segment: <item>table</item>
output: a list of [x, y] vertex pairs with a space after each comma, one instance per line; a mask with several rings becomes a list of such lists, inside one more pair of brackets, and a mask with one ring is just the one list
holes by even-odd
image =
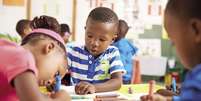
[[[148, 94], [149, 85], [147, 84], [131, 84], [129, 85], [123, 85], [120, 90], [116, 91], [108, 92], [99, 93], [84, 95], [79, 95], [75, 94], [74, 87], [75, 86], [61, 86], [61, 90], [62, 89], [68, 92], [72, 98], [72, 101], [93, 101], [93, 99], [94, 99], [96, 95], [109, 94], [117, 94], [121, 95], [118, 97], [127, 99], [131, 101], [138, 101], [140, 100], [140, 96]], [[163, 86], [159, 85], [155, 85], [154, 91], [156, 91], [156, 90], [164, 88]], [[132, 94], [129, 93], [129, 89], [132, 89]]]

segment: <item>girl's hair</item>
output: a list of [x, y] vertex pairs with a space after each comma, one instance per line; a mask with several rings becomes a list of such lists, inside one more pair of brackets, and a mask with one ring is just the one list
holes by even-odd
[[167, 11], [179, 17], [180, 18], [187, 19], [192, 18], [196, 18], [201, 19], [201, 0], [169, 0], [166, 7], [166, 13]]
[[60, 26], [58, 22], [55, 18], [49, 16], [43, 15], [44, 16], [36, 17], [31, 21], [31, 24], [30, 24], [33, 29], [42, 28], [48, 29], [54, 31], [58, 33], [60, 33]]
[[[56, 35], [57, 33], [59, 37], [60, 27], [60, 25], [59, 24], [55, 18], [48, 16], [43, 16], [45, 15], [39, 17], [35, 17], [31, 22], [31, 28], [32, 26], [33, 30], [34, 31], [34, 29], [46, 29], [56, 32]], [[22, 41], [21, 45], [28, 44], [33, 44], [33, 45], [39, 41], [42, 40], [51, 40], [55, 42], [59, 47], [60, 45], [60, 47], [65, 54], [66, 56], [66, 52], [64, 44], [58, 40], [48, 35], [41, 32], [37, 32], [32, 32], [30, 34], [25, 37]]]

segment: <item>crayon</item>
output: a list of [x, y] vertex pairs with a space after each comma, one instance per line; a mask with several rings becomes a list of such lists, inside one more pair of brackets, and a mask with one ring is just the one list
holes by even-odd
[[174, 77], [172, 79], [172, 86], [173, 92], [177, 93], [176, 92], [176, 81]]
[[58, 75], [56, 75], [55, 79], [56, 83], [54, 89], [55, 92], [58, 92], [60, 90], [61, 84], [61, 77], [58, 73]]

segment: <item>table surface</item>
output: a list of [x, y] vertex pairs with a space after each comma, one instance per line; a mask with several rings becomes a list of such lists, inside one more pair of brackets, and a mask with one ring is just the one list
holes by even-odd
[[[132, 84], [128, 85], [123, 85], [120, 90], [116, 91], [108, 92], [99, 93], [84, 95], [79, 95], [75, 94], [74, 87], [75, 86], [63, 86], [60, 88], [68, 92], [72, 98], [72, 101], [93, 101], [93, 99], [94, 99], [96, 95], [114, 94], [119, 94], [120, 96], [118, 97], [123, 98], [134, 101], [138, 101], [140, 100], [140, 96], [148, 94], [149, 86], [148, 84]], [[155, 91], [159, 89], [165, 88], [163, 86], [159, 85], [155, 85], [154, 90]], [[128, 92], [130, 92], [129, 89], [132, 90], [132, 94], [130, 93]]]

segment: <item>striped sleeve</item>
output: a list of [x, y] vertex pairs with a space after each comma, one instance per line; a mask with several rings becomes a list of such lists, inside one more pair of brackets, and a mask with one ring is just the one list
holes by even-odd
[[115, 48], [111, 51], [110, 55], [110, 59], [111, 57], [110, 62], [110, 66], [109, 73], [112, 74], [116, 72], [122, 72], [124, 75], [126, 72], [124, 68], [123, 63], [122, 63], [119, 51], [117, 48]]

